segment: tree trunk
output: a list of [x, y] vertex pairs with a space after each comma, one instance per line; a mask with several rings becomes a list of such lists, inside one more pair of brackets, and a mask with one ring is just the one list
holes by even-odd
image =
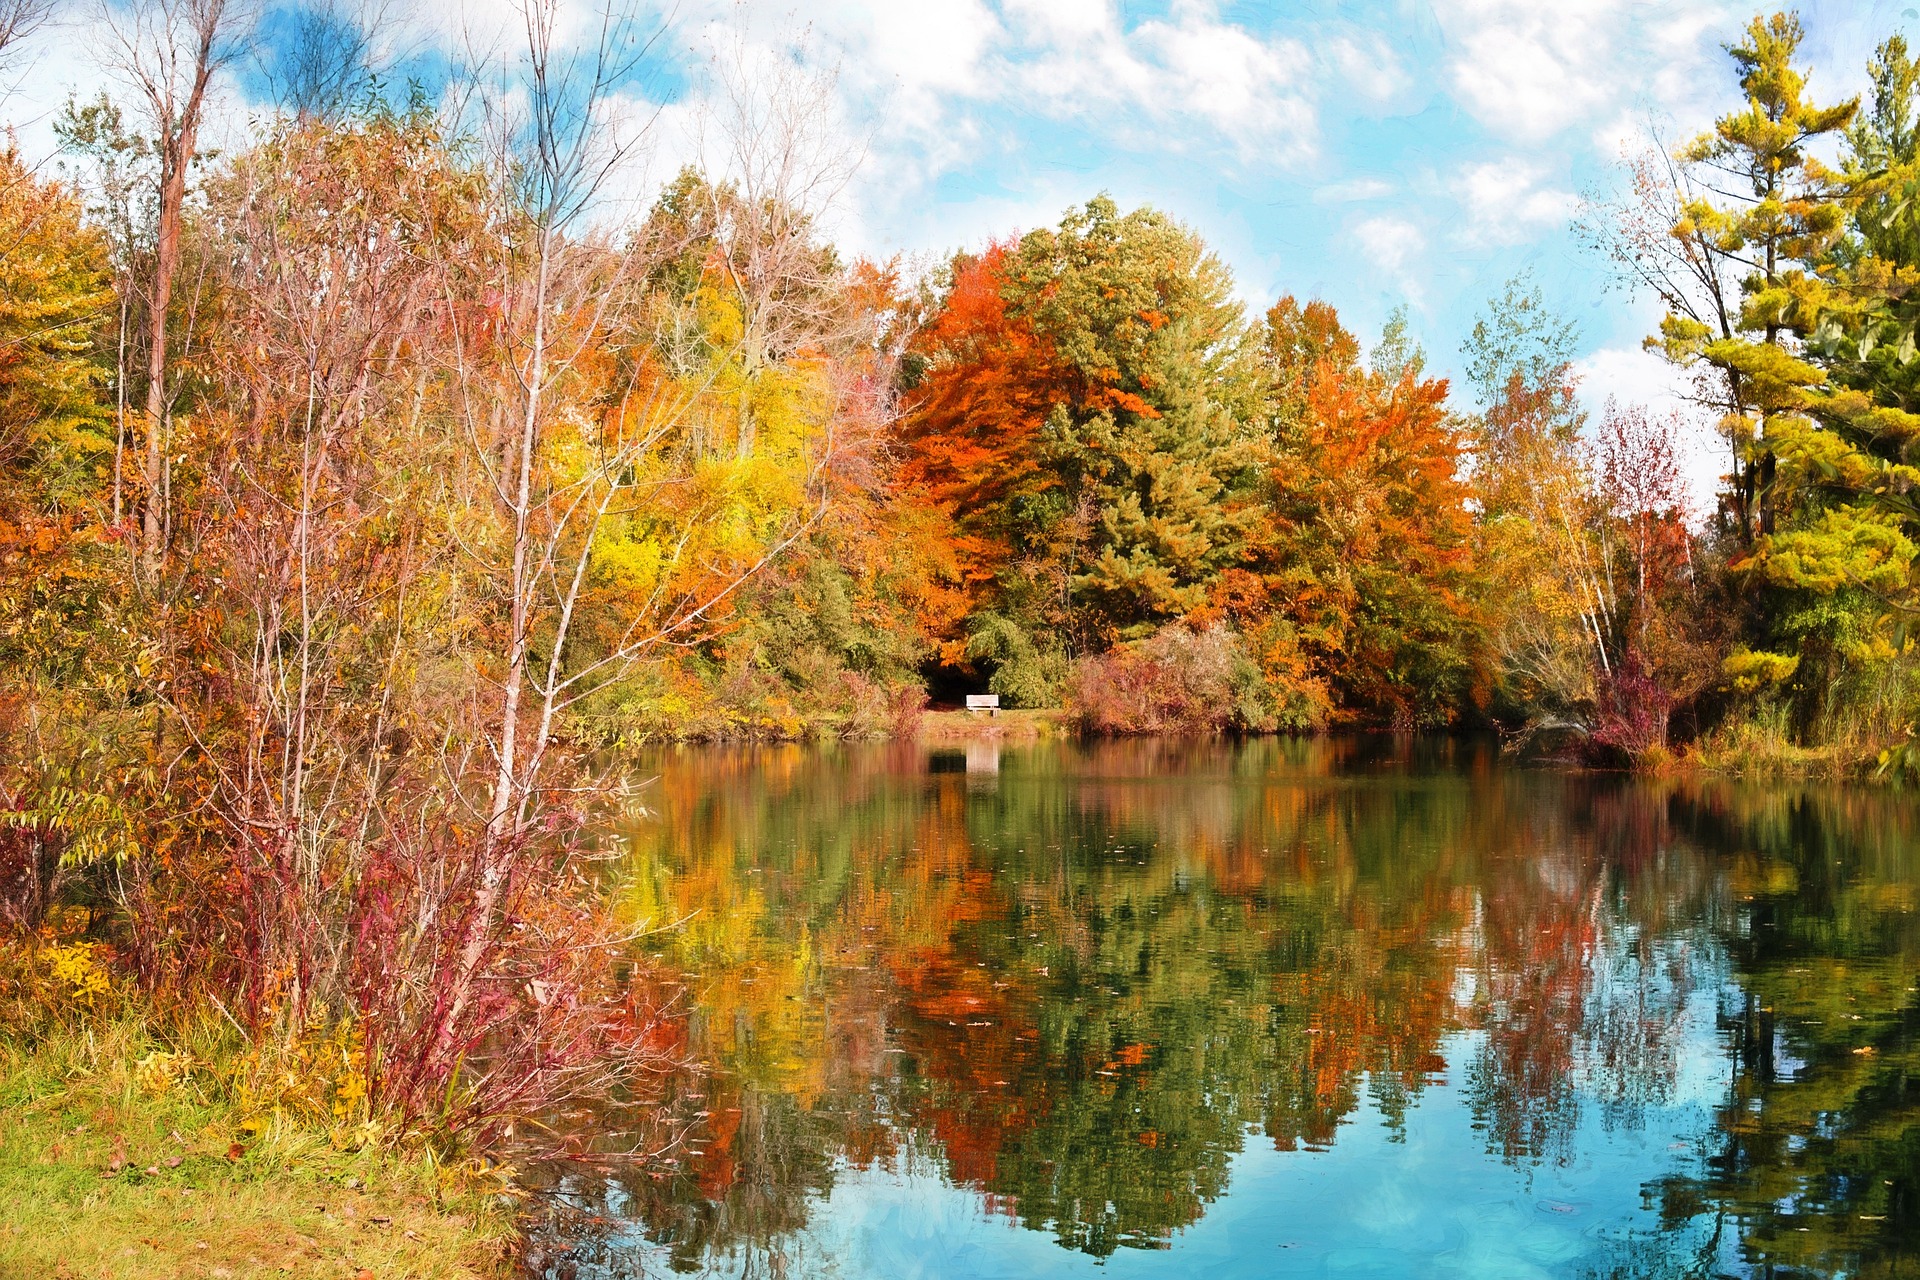
[[145, 412], [147, 437], [144, 463], [143, 548], [149, 573], [159, 565], [166, 519], [166, 439], [170, 408], [166, 387], [169, 308], [174, 277], [179, 266], [187, 176], [193, 159], [206, 88], [214, 68], [215, 43], [224, 7], [223, 0], [214, 0], [195, 24], [195, 57], [191, 88], [177, 115], [166, 109], [170, 98], [157, 83], [149, 84], [158, 126], [161, 172], [154, 266], [148, 300], [150, 344]]

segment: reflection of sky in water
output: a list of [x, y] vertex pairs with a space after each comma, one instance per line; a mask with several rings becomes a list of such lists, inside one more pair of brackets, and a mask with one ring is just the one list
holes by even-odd
[[662, 939], [697, 982], [687, 1035], [704, 1066], [677, 1086], [687, 1141], [662, 1165], [569, 1180], [575, 1206], [619, 1221], [574, 1254], [582, 1280], [681, 1274], [759, 1280], [1086, 1276], [1676, 1277], [1681, 1275], [1833, 1277], [1845, 1259], [1909, 1262], [1906, 1169], [1920, 1170], [1920, 1141], [1897, 1081], [1917, 1077], [1915, 807], [1845, 794], [1673, 789], [1443, 762], [1316, 759], [1336, 747], [1267, 743], [1170, 750], [1149, 745], [907, 756], [784, 753], [700, 756], [662, 788], [660, 820], [632, 832], [635, 915], [692, 922]]
[[[947, 1183], [936, 1158], [910, 1158], [894, 1169], [836, 1168], [832, 1193], [810, 1204], [810, 1224], [777, 1247], [779, 1262], [737, 1254], [712, 1260], [701, 1277], [780, 1275], [838, 1280], [1012, 1280], [1029, 1277], [1242, 1276], [1441, 1277], [1505, 1280], [1605, 1274], [1623, 1237], [1656, 1232], [1658, 1221], [1642, 1202], [1648, 1179], [1690, 1165], [1725, 1088], [1725, 1051], [1714, 1028], [1714, 992], [1690, 999], [1681, 1059], [1670, 1105], [1636, 1108], [1633, 1125], [1610, 1124], [1598, 1098], [1584, 1095], [1568, 1161], [1512, 1164], [1492, 1156], [1472, 1114], [1457, 1068], [1419, 1095], [1397, 1131], [1368, 1100], [1341, 1126], [1332, 1149], [1281, 1152], [1255, 1130], [1233, 1161], [1229, 1189], [1196, 1224], [1175, 1234], [1165, 1250], [1122, 1249], [1104, 1260], [1060, 1248], [1051, 1237], [989, 1210], [979, 1192]], [[1478, 1035], [1450, 1036], [1444, 1050], [1450, 1065], [1471, 1060]], [[663, 1258], [642, 1255], [623, 1268], [628, 1275], [672, 1275]]]

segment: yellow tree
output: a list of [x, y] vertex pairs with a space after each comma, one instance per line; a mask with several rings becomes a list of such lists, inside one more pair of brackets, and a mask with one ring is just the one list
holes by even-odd
[[94, 335], [112, 306], [103, 242], [83, 224], [81, 203], [73, 191], [33, 175], [10, 147], [0, 153], [0, 689], [0, 825], [0, 922], [36, 924], [49, 904], [64, 864], [117, 843], [101, 840], [100, 820], [115, 813], [91, 760], [66, 739], [89, 728], [84, 719], [62, 713], [98, 685], [113, 684], [111, 656], [99, 642], [116, 593], [115, 557], [100, 535], [111, 448], [103, 399], [104, 371], [94, 359]]

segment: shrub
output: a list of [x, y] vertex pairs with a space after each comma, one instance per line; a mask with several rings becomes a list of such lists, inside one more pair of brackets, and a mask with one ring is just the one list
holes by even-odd
[[1260, 672], [1233, 632], [1223, 625], [1199, 632], [1174, 623], [1143, 640], [1073, 664], [1067, 702], [1082, 732], [1105, 735], [1168, 733], [1216, 733], [1232, 729], [1265, 729], [1273, 721]]
[[967, 651], [969, 658], [990, 668], [988, 690], [1005, 698], [1010, 706], [1025, 708], [1058, 706], [1061, 694], [1070, 677], [1069, 664], [1064, 651], [1056, 644], [1038, 640], [1014, 620], [993, 612], [984, 612], [971, 619]]
[[1665, 750], [1673, 698], [1670, 692], [1647, 671], [1636, 653], [1630, 649], [1621, 659], [1609, 678], [1603, 682], [1596, 708], [1595, 721], [1590, 741], [1595, 747], [1625, 756], [1630, 761], [1640, 761], [1656, 749]]

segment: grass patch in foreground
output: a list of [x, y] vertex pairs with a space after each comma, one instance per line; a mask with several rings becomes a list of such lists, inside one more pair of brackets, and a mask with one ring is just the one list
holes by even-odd
[[358, 1277], [470, 1280], [504, 1275], [511, 1220], [478, 1191], [443, 1194], [435, 1170], [425, 1158], [336, 1150], [324, 1136], [246, 1116], [210, 1073], [179, 1069], [180, 1061], [135, 1025], [112, 1024], [61, 1031], [28, 1047], [0, 1039], [0, 1273], [0, 1280], [181, 1277], [193, 1280], [240, 1280], [252, 1277]]

